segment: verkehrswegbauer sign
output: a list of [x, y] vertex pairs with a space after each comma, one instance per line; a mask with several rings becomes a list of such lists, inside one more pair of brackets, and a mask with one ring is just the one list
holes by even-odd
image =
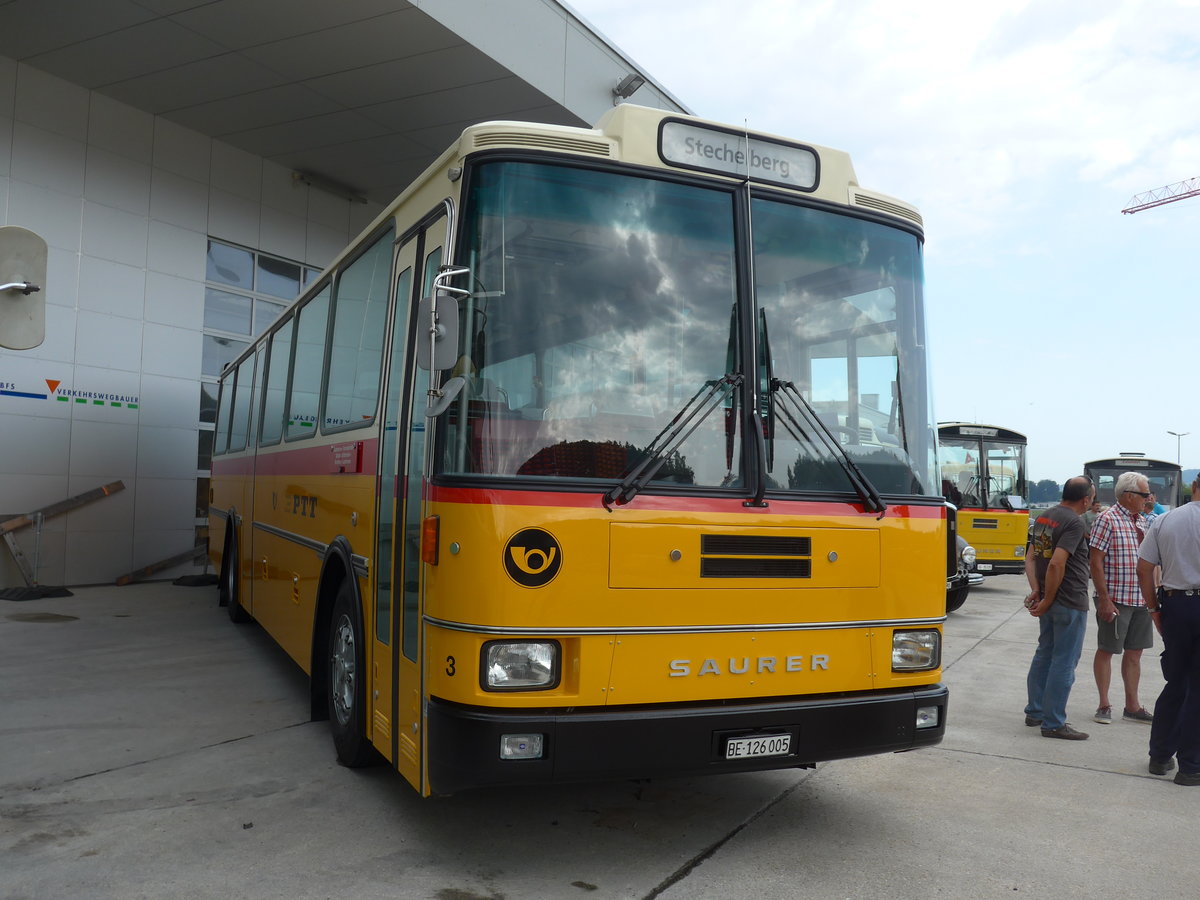
[[817, 156], [811, 149], [733, 132], [669, 120], [663, 123], [660, 130], [660, 157], [669, 164], [705, 171], [738, 176], [804, 190], [812, 190], [817, 185], [818, 171]]

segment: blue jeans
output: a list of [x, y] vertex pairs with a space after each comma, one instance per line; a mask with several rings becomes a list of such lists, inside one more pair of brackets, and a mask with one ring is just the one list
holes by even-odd
[[1027, 677], [1028, 704], [1025, 709], [1025, 715], [1041, 720], [1043, 730], [1055, 730], [1066, 724], [1066, 709], [1069, 695], [1075, 679], [1075, 670], [1081, 654], [1088, 617], [1087, 610], [1072, 609], [1056, 602], [1039, 620], [1040, 630], [1039, 641]]
[[1155, 705], [1149, 748], [1151, 757], [1161, 760], [1177, 755], [1180, 771], [1188, 774], [1200, 772], [1200, 603], [1191, 597], [1163, 600], [1163, 612], [1160, 619], [1164, 649], [1160, 660], [1166, 684]]

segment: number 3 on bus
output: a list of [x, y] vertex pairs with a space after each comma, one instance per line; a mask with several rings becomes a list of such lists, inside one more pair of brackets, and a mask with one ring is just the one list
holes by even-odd
[[[727, 772], [786, 767], [932, 745], [944, 735], [948, 690], [939, 682], [945, 579], [954, 563], [945, 505], [938, 491], [934, 423], [925, 360], [921, 217], [910, 205], [860, 187], [845, 153], [624, 104], [589, 129], [494, 121], [470, 127], [222, 374], [213, 463], [210, 546], [231, 618], [257, 621], [310, 676], [313, 718], [329, 718], [339, 760], [353, 766], [384, 758], [424, 795], [486, 785]], [[672, 663], [691, 659], [685, 678]]]

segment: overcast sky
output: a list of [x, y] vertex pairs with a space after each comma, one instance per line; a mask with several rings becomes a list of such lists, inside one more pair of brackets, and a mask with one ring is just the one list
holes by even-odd
[[[1179, 444], [1185, 469], [1200, 465], [1200, 347], [1190, 347], [1200, 323], [1200, 196], [1131, 215], [1120, 214], [1133, 195], [1200, 175], [1200, 0], [1077, 0], [987, 3], [863, 0], [567, 0], [568, 4], [697, 115], [847, 150], [863, 185], [918, 205], [926, 227], [926, 285], [937, 418], [1001, 425], [1029, 435], [1029, 477], [1060, 481], [1081, 471], [1083, 462], [1130, 450], [1174, 461]], [[1192, 433], [1179, 441], [1167, 431]]]

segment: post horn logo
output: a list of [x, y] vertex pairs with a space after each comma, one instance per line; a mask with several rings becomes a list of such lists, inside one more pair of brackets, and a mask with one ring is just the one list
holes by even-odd
[[518, 584], [530, 588], [542, 587], [553, 580], [558, 573], [562, 562], [562, 551], [556, 539], [546, 531], [536, 528], [528, 528], [517, 533], [508, 540], [504, 550], [504, 566], [509, 577]]

